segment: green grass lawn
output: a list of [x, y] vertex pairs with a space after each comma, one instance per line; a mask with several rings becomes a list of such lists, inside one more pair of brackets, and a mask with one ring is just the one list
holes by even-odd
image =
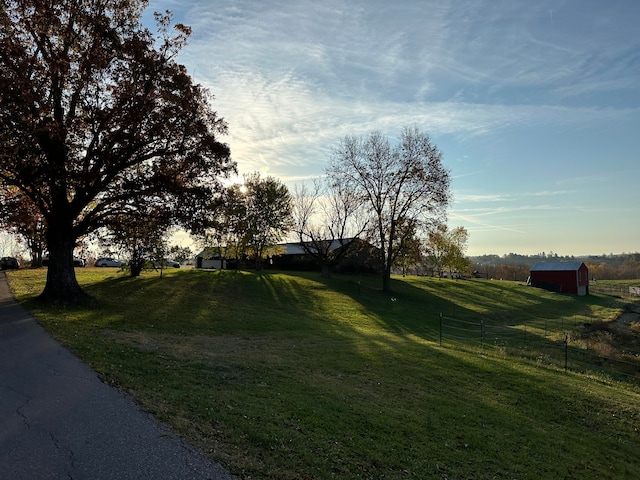
[[[474, 322], [485, 318], [515, 329], [571, 319], [612, 320], [620, 311], [622, 301], [605, 295], [578, 297], [551, 293], [510, 282], [478, 280], [464, 281], [411, 277], [393, 279], [393, 294], [378, 291], [378, 278], [340, 276], [326, 281], [315, 274], [172, 270], [131, 279], [113, 269], [76, 269], [80, 284], [99, 301], [99, 308], [44, 308], [33, 300], [43, 287], [45, 270], [23, 270], [7, 274], [16, 296], [49, 331], [99, 372], [105, 381], [130, 393], [137, 401], [239, 477], [249, 479], [425, 479], [640, 478], [637, 450], [640, 440], [640, 390], [631, 383], [618, 382], [604, 375], [569, 371], [473, 347], [449, 338], [441, 347], [438, 332], [441, 315]], [[580, 329], [583, 322], [574, 320], [572, 328]]]

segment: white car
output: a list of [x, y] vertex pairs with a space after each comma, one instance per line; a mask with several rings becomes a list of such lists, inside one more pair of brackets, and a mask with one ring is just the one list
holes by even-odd
[[94, 265], [97, 267], [122, 267], [125, 263], [125, 262], [111, 258], [101, 258], [97, 259]]
[[165, 268], [170, 268], [168, 267], [176, 268], [180, 268], [180, 263], [172, 260], [164, 260], [162, 263], [158, 262], [153, 262], [153, 268], [157, 269], [162, 267]]

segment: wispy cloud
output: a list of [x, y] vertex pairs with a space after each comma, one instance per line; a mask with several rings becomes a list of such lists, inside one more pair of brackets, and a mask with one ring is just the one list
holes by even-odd
[[382, 102], [372, 103], [336, 98], [314, 90], [303, 80], [290, 75], [276, 78], [267, 78], [258, 74], [220, 77], [215, 88], [226, 93], [215, 101], [215, 106], [230, 124], [230, 141], [234, 157], [242, 166], [269, 165], [275, 169], [305, 165], [310, 168], [326, 163], [332, 147], [346, 135], [363, 135], [376, 129], [392, 137], [398, 134], [402, 125], [416, 125], [434, 135], [451, 134], [461, 139], [496, 133], [502, 129], [543, 124], [546, 128], [592, 121], [609, 114], [596, 110], [555, 107], [489, 105], [472, 105], [456, 103], [411, 103]]
[[[364, 135], [376, 129], [393, 138], [403, 126], [414, 125], [456, 149], [473, 155], [456, 164], [454, 188], [466, 187], [456, 192], [451, 217], [483, 230], [499, 229], [529, 236], [543, 235], [549, 228], [527, 227], [541, 221], [545, 214], [566, 215], [565, 226], [575, 221], [566, 213], [593, 196], [593, 192], [608, 192], [606, 198], [618, 197], [638, 171], [635, 126], [640, 119], [640, 91], [637, 86], [640, 63], [640, 36], [636, 35], [640, 2], [628, 1], [603, 3], [598, 0], [543, 0], [536, 2], [505, 0], [399, 1], [375, 0], [278, 0], [266, 2], [255, 0], [150, 0], [150, 10], [173, 9], [177, 20], [193, 26], [193, 38], [180, 59], [198, 81], [215, 93], [214, 109], [229, 122], [228, 142], [242, 173], [257, 170], [292, 182], [321, 175], [333, 148], [346, 135]], [[605, 129], [615, 140], [597, 136]], [[608, 141], [612, 148], [599, 148]], [[523, 224], [511, 215], [521, 215]]]
[[450, 215], [450, 219], [454, 224], [463, 223], [467, 225], [467, 230], [472, 232], [509, 232], [521, 234], [525, 233], [527, 231], [523, 227], [529, 227], [532, 225], [520, 224], [495, 224], [480, 220], [477, 216], [470, 216], [457, 213], [453, 213]]
[[[594, 75], [587, 59], [596, 56], [596, 39], [587, 38], [579, 42], [562, 31], [574, 21], [552, 3], [529, 4], [501, 1], [414, 2], [410, 1], [322, 2], [307, 0], [268, 2], [241, 0], [232, 3], [206, 0], [184, 3], [156, 0], [150, 6], [174, 8], [181, 20], [192, 25], [195, 33], [183, 56], [197, 80], [210, 87], [217, 97], [216, 108], [230, 123], [232, 153], [243, 169], [270, 169], [284, 176], [286, 169], [304, 165], [315, 171], [325, 161], [331, 146], [346, 134], [363, 134], [375, 129], [394, 136], [402, 125], [416, 125], [435, 134], [454, 134], [460, 139], [491, 134], [513, 126], [575, 124], [621, 113], [596, 106], [559, 106], [555, 97], [570, 88], [576, 96], [579, 89], [596, 88], [597, 83], [580, 82], [581, 74]], [[541, 89], [555, 89], [554, 98], [536, 106], [524, 97], [513, 98], [513, 86], [539, 99]], [[609, 50], [607, 56], [618, 56], [621, 46]], [[554, 22], [550, 22], [549, 9], [554, 7]], [[595, 21], [583, 15], [580, 21]], [[629, 78], [619, 74], [609, 78]]]

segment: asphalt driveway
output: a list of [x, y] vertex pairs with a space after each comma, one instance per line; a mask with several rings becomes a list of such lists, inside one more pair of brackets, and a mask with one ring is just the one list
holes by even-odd
[[5, 273], [0, 271], [0, 480], [33, 480], [64, 479], [68, 480], [139, 479], [205, 479], [228, 480], [232, 477], [198, 451], [185, 443], [171, 430], [143, 411], [126, 395], [102, 383], [96, 374], [56, 341], [14, 300], [6, 281]]

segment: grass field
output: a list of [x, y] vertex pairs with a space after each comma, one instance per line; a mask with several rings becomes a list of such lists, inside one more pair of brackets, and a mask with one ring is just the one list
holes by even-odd
[[[478, 280], [458, 281], [417, 277], [395, 278], [392, 295], [378, 290], [378, 278], [341, 276], [326, 281], [315, 274], [264, 273], [182, 270], [165, 271], [162, 279], [155, 271], [133, 280], [112, 269], [76, 269], [79, 281], [100, 303], [94, 308], [44, 308], [33, 300], [44, 285], [45, 270], [22, 270], [7, 274], [16, 296], [48, 330], [100, 373], [104, 380], [130, 393], [136, 400], [242, 479], [438, 479], [640, 478], [637, 450], [640, 440], [640, 388], [592, 372], [580, 373], [479, 349], [450, 338], [441, 346], [438, 330], [442, 316], [471, 321], [486, 317], [511, 329], [581, 318], [609, 322], [619, 314], [624, 301], [603, 295], [580, 297], [550, 293], [511, 282]], [[571, 328], [580, 329], [583, 322], [574, 322]]]

